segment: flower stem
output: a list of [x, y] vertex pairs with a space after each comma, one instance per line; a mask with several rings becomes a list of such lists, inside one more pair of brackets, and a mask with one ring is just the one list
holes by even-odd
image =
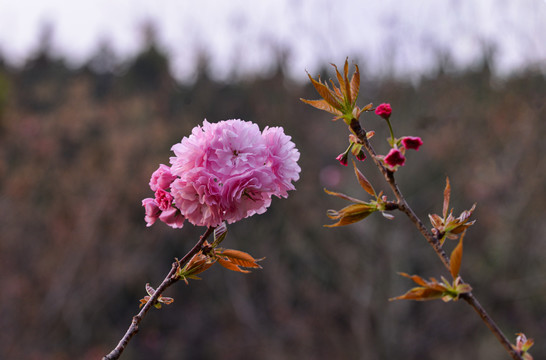
[[390, 131], [391, 139], [391, 146], [395, 146], [394, 145], [395, 140], [393, 130], [389, 119], [387, 117], [386, 121], [388, 125]]
[[131, 324], [125, 334], [114, 349], [108, 354], [103, 357], [102, 360], [110, 360], [119, 359], [119, 358], [133, 336], [138, 332], [140, 323], [150, 308], [155, 304], [157, 300], [165, 290], [180, 279], [176, 275], [177, 266], [182, 266], [189, 262], [193, 256], [200, 251], [205, 241], [214, 231], [214, 227], [209, 227], [192, 249], [179, 261], [173, 263], [170, 271], [148, 301], [142, 308], [138, 314], [133, 317]]
[[[399, 210], [405, 213], [432, 247], [448, 271], [450, 271], [450, 261], [437, 238], [429, 231], [407, 203], [396, 182], [394, 177], [394, 173], [386, 168], [376, 157], [375, 151], [366, 137], [366, 132], [361, 126], [358, 120], [353, 119], [350, 124], [350, 129], [357, 137], [359, 141], [368, 152], [379, 170], [383, 175], [397, 199]], [[482, 320], [514, 360], [523, 360], [500, 329], [474, 296], [471, 292], [460, 295], [478, 314]], [[389, 121], [387, 120], [392, 137], [393, 132]]]

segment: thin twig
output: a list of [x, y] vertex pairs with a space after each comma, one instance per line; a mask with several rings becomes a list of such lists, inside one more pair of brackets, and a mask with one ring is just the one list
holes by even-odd
[[[367, 151], [391, 188], [398, 202], [398, 206], [399, 210], [405, 213], [432, 247], [448, 271], [450, 270], [450, 261], [437, 238], [429, 231], [407, 203], [398, 186], [394, 177], [394, 173], [385, 167], [376, 156], [377, 154], [368, 140], [366, 132], [361, 126], [358, 120], [353, 119], [350, 124], [351, 131], [356, 135], [360, 142]], [[514, 360], [523, 360], [500, 329], [471, 292], [460, 295], [478, 314], [482, 320]]]
[[173, 263], [170, 271], [156, 290], [147, 302], [142, 308], [138, 314], [133, 317], [131, 324], [125, 334], [114, 349], [108, 354], [101, 359], [104, 360], [110, 360], [119, 359], [122, 353], [133, 336], [138, 332], [140, 323], [150, 308], [155, 304], [157, 300], [165, 290], [180, 279], [175, 275], [179, 266], [183, 266], [190, 261], [192, 257], [200, 251], [204, 242], [211, 234], [214, 230], [214, 227], [209, 227], [192, 249], [179, 261]]

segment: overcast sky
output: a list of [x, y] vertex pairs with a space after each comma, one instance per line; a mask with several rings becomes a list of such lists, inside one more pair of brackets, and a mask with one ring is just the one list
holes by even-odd
[[359, 61], [368, 71], [381, 74], [392, 72], [399, 75], [418, 74], [431, 70], [438, 53], [450, 53], [458, 66], [472, 65], [482, 54], [484, 44], [495, 44], [495, 65], [500, 73], [517, 70], [528, 64], [539, 65], [546, 73], [546, 0], [343, 0], [95, 0], [91, 1], [65, 0], [0, 0], [0, 52], [11, 64], [20, 64], [39, 46], [41, 29], [47, 24], [53, 25], [53, 50], [69, 58], [74, 65], [82, 64], [96, 51], [100, 42], [109, 42], [119, 59], [134, 55], [143, 45], [142, 24], [148, 21], [155, 23], [162, 48], [170, 55], [174, 73], [181, 79], [191, 78], [199, 49], [208, 52], [215, 76], [222, 78], [233, 72], [241, 74], [270, 69], [279, 48], [287, 50], [287, 69], [293, 77], [303, 78], [306, 70], [313, 71], [320, 65], [331, 62], [341, 63], [348, 56]]

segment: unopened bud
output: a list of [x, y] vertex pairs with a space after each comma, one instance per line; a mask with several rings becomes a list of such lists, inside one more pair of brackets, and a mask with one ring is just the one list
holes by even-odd
[[387, 103], [383, 103], [383, 104], [378, 105], [375, 111], [376, 114], [386, 120], [390, 118], [392, 112], [391, 105]]

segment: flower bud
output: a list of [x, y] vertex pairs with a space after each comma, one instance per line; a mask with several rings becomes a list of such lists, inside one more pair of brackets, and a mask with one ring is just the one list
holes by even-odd
[[336, 161], [337, 159], [342, 165], [347, 166], [348, 164], [348, 151], [343, 152], [345, 153], [340, 154], [336, 157]]
[[404, 147], [404, 148], [418, 150], [421, 145], [423, 145], [423, 141], [418, 137], [406, 136], [401, 139], [401, 142]]
[[376, 114], [381, 117], [387, 120], [390, 118], [392, 112], [391, 105], [387, 103], [383, 103], [378, 106], [377, 107], [375, 111]]
[[362, 145], [360, 144], [356, 144], [356, 143], [352, 146], [351, 151], [352, 153], [358, 160], [363, 161], [366, 157], [366, 155]]
[[161, 211], [158, 206], [155, 200], [156, 199], [149, 198], [145, 198], [147, 199], [142, 200], [142, 206], [144, 206], [145, 210], [145, 220], [147, 224], [147, 227], [149, 227], [155, 223], [161, 213]]
[[405, 162], [405, 157], [400, 150], [396, 148], [392, 148], [389, 153], [385, 156], [384, 161], [387, 166], [392, 169], [393, 169], [397, 166], [403, 166]]

